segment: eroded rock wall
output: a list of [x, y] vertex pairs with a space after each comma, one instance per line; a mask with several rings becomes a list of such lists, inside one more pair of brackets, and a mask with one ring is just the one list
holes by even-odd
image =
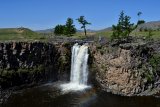
[[10, 87], [17, 86], [24, 84], [28, 84], [33, 82], [54, 81], [62, 79], [63, 80], [67, 80], [69, 79], [70, 63], [70, 59], [71, 55], [70, 48], [71, 48], [70, 44], [64, 43], [55, 44], [53, 43], [31, 42], [10, 42], [8, 43], [0, 43], [0, 84], [2, 88], [6, 88]]
[[[125, 95], [129, 96], [136, 95], [141, 95], [142, 93], [145, 95], [149, 94], [149, 92], [150, 92], [156, 88], [158, 88], [160, 85], [155, 85], [156, 82], [160, 80], [158, 75], [150, 73], [154, 71], [150, 70], [152, 71], [146, 71], [151, 68], [153, 68], [149, 65], [149, 61], [152, 56], [153, 52], [153, 48], [145, 44], [125, 44], [116, 47], [108, 46], [110, 45], [102, 46], [92, 45], [90, 46], [90, 50], [92, 54], [93, 59], [92, 66], [93, 71], [95, 71], [95, 77], [102, 89], [107, 90], [105, 91], [111, 92], [115, 94]], [[153, 76], [151, 81], [147, 76], [151, 76], [152, 75]]]

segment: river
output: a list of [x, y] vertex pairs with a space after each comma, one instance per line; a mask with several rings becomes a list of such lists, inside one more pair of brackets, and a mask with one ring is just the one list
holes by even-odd
[[57, 82], [55, 83], [50, 83], [39, 86], [32, 88], [30, 88], [14, 92], [10, 97], [6, 103], [4, 103], [3, 107], [160, 107], [160, 98], [153, 96], [143, 97], [127, 97], [115, 95], [102, 91], [98, 91], [93, 88], [85, 89], [87, 90], [79, 91], [63, 92], [60, 87], [60, 84], [62, 83]]

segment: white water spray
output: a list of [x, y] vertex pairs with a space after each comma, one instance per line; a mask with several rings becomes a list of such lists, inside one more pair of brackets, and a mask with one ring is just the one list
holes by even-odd
[[88, 85], [87, 87], [88, 75], [88, 55], [89, 57], [88, 50], [88, 46], [86, 44], [81, 46], [76, 43], [72, 48], [72, 55], [71, 64], [71, 68], [70, 83], [61, 85], [61, 86], [63, 90], [63, 91], [67, 91], [71, 90], [75, 91], [78, 90], [82, 90], [89, 87]]

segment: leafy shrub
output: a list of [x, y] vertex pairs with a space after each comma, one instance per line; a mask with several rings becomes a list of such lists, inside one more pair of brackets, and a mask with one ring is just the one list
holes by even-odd
[[154, 34], [153, 35], [153, 30], [149, 29], [148, 34], [146, 38], [149, 40], [151, 39], [151, 38]]
[[113, 39], [120, 39], [127, 38], [132, 31], [137, 27], [135, 26], [134, 25], [134, 24], [130, 22], [131, 17], [124, 14], [123, 10], [120, 14], [119, 21], [118, 19], [118, 24], [117, 25], [113, 25], [112, 27], [113, 33], [111, 37], [113, 41]]
[[149, 62], [152, 67], [154, 72], [160, 74], [160, 54], [158, 52], [157, 54], [153, 54], [153, 55], [149, 60]]

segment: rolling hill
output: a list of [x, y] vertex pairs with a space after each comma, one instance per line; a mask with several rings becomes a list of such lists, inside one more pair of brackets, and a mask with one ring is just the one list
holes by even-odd
[[27, 28], [1, 28], [0, 31], [0, 40], [31, 40], [36, 39], [34, 40], [39, 39], [43, 37], [39, 34]]
[[139, 29], [146, 30], [144, 29], [150, 30], [148, 29], [155, 30], [160, 30], [160, 21], [153, 21], [149, 22], [139, 25], [138, 29]]

